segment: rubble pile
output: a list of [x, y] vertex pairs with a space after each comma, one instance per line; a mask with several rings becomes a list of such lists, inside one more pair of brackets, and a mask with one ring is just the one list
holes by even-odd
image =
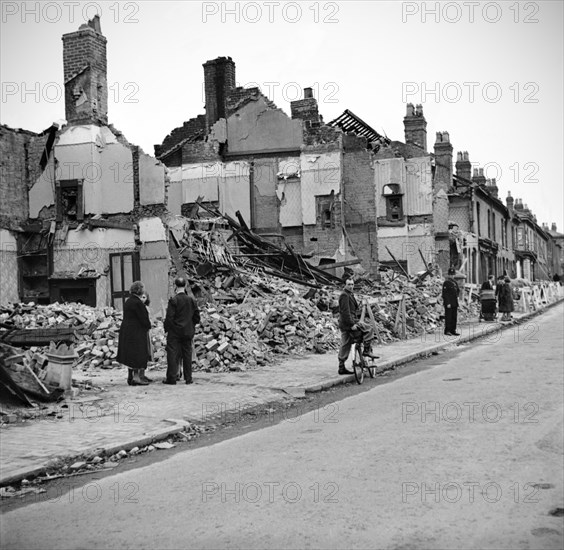
[[[304, 351], [324, 352], [335, 347], [337, 339], [337, 331], [332, 313], [320, 311], [312, 302], [302, 297], [296, 287], [283, 281], [259, 281], [257, 276], [251, 276], [246, 282], [250, 287], [235, 289], [228, 294], [201, 280], [195, 286], [201, 310], [201, 322], [194, 339], [195, 357], [194, 370], [215, 371], [242, 370], [265, 364], [272, 360], [272, 353], [290, 353]], [[109, 307], [98, 309], [80, 304], [55, 304], [46, 305], [16, 304], [10, 313], [5, 306], [0, 312], [0, 320], [9, 320], [17, 328], [71, 327], [75, 329], [75, 350], [79, 357], [75, 366], [90, 368], [112, 368], [121, 366], [116, 360], [122, 313]], [[163, 320], [161, 316], [153, 319], [154, 327], [150, 330], [154, 353], [154, 363], [166, 362], [166, 336], [163, 326]], [[41, 347], [32, 347], [32, 351], [46, 351]]]
[[[400, 340], [396, 327], [396, 320], [402, 297], [405, 301], [405, 330], [407, 338], [412, 338], [427, 332], [433, 332], [441, 325], [444, 314], [444, 308], [441, 295], [443, 279], [435, 276], [430, 277], [416, 283], [406, 277], [391, 270], [381, 273], [381, 281], [377, 283], [369, 279], [363, 279], [357, 283], [356, 289], [362, 297], [366, 298], [371, 307], [381, 341], [385, 343]], [[479, 312], [479, 304], [472, 301], [468, 306], [460, 300], [458, 315], [459, 322], [478, 317]]]
[[[337, 348], [340, 336], [337, 326], [339, 286], [306, 285], [282, 279], [239, 261], [221, 238], [207, 239], [212, 233], [183, 229], [179, 242], [189, 241], [190, 245], [178, 251], [182, 267], [188, 272], [191, 289], [200, 306], [201, 322], [194, 339], [195, 357], [193, 369], [214, 372], [252, 368], [269, 363], [275, 354], [310, 352], [324, 353]], [[382, 273], [378, 282], [368, 278], [357, 280], [355, 293], [370, 304], [380, 343], [387, 343], [433, 331], [440, 325], [444, 312], [441, 296], [443, 279], [432, 276], [413, 279], [389, 270]], [[0, 326], [11, 326], [20, 329], [72, 330], [78, 359], [75, 365], [91, 368], [112, 368], [121, 366], [116, 360], [122, 313], [109, 307], [94, 308], [78, 303], [56, 304], [49, 305], [19, 304], [0, 307]], [[162, 365], [166, 362], [166, 336], [163, 326], [163, 310], [153, 321], [151, 332], [154, 363]], [[478, 316], [478, 303], [467, 306], [461, 301], [459, 316], [460, 321]], [[31, 351], [43, 351], [40, 346]]]
[[[71, 303], [40, 305], [19, 303], [0, 307], [0, 322], [15, 329], [34, 329], [51, 330], [50, 334], [53, 340], [58, 340], [57, 333], [73, 336], [70, 340], [76, 343], [75, 351], [79, 354], [79, 364], [89, 362], [90, 366], [101, 366], [105, 367], [120, 366], [116, 363], [118, 335], [122, 317], [122, 313], [110, 307], [95, 308], [79, 303]], [[35, 347], [44, 352], [43, 346], [34, 346], [31, 351], [36, 351]]]

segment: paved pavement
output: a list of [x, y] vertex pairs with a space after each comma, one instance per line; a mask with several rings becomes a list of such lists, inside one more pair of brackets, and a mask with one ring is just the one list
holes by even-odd
[[[146, 387], [131, 387], [126, 384], [126, 369], [99, 372], [100, 379], [94, 381], [97, 386], [104, 382], [104, 391], [88, 396], [83, 391], [79, 397], [58, 409], [59, 418], [51, 417], [20, 423], [8, 424], [0, 427], [0, 486], [4, 486], [41, 473], [52, 467], [57, 461], [85, 455], [112, 454], [121, 449], [128, 450], [137, 446], [143, 446], [181, 431], [188, 422], [221, 422], [223, 415], [266, 404], [292, 401], [304, 396], [306, 392], [314, 392], [354, 380], [353, 376], [338, 376], [336, 353], [291, 358], [252, 371], [223, 373], [195, 373], [193, 385], [166, 386], [160, 383], [162, 376], [155, 373], [156, 382]], [[482, 337], [497, 338], [502, 323], [480, 323], [476, 321], [459, 326], [460, 337], [445, 337], [440, 328], [436, 333], [378, 347], [378, 373], [437, 351]], [[543, 312], [542, 310], [526, 314], [514, 313], [512, 325], [520, 324], [531, 317]], [[525, 329], [532, 330], [524, 325], [520, 336], [527, 337]]]

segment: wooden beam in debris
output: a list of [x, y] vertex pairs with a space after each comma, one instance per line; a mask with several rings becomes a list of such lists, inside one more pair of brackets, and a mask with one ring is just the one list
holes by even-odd
[[306, 263], [301, 256], [293, 251], [288, 252], [271, 242], [263, 238], [249, 229], [239, 210], [235, 213], [239, 221], [238, 222], [226, 214], [222, 214], [204, 205], [199, 204], [205, 209], [213, 215], [221, 216], [225, 218], [236, 233], [239, 240], [243, 245], [243, 253], [254, 254], [269, 253], [274, 255], [267, 257], [263, 257], [262, 263], [280, 271], [278, 276], [290, 270], [301, 277], [293, 277], [293, 281], [303, 283], [308, 277], [303, 273], [304, 269], [317, 284], [340, 284], [341, 280], [337, 277], [329, 273], [327, 273]]
[[74, 327], [63, 326], [61, 327], [42, 328], [30, 329], [20, 329], [14, 330], [2, 336], [2, 340], [12, 346], [24, 347], [37, 346], [47, 346], [52, 342], [76, 343], [77, 338]]
[[387, 246], [386, 245], [386, 250], [387, 250], [389, 254], [398, 266], [408, 279], [410, 279], [409, 275], [408, 274], [403, 267], [395, 257]]
[[177, 246], [176, 239], [172, 231], [169, 228], [169, 249], [173, 263], [176, 269], [177, 276], [181, 277], [185, 277], [185, 273], [182, 261]]
[[349, 260], [338, 262], [318, 265], [316, 269], [325, 270], [329, 270], [335, 268], [342, 267], [359, 264], [361, 263], [361, 259], [351, 259], [353, 260]]

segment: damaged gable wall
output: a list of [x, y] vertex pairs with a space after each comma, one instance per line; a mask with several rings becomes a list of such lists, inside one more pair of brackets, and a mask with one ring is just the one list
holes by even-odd
[[291, 120], [282, 110], [269, 107], [264, 97], [260, 96], [255, 100], [251, 101], [227, 118], [227, 133], [228, 149], [230, 154], [248, 154], [252, 152], [267, 152], [272, 151], [281, 152], [287, 150], [298, 150], [303, 142], [302, 133], [302, 120]]
[[[35, 172], [27, 168], [30, 191], [24, 196], [29, 209], [17, 214], [33, 221], [42, 221], [44, 242], [52, 229], [50, 240], [50, 264], [44, 267], [49, 272], [41, 275], [41, 299], [85, 299], [99, 306], [114, 305], [119, 308], [131, 285], [140, 272], [152, 275], [149, 291], [162, 298], [161, 291], [168, 292], [168, 249], [166, 232], [162, 221], [166, 215], [166, 170], [164, 165], [128, 142], [120, 132], [107, 123], [106, 40], [101, 33], [99, 16], [95, 17], [78, 30], [63, 37], [63, 56], [67, 125], [57, 132], [49, 132], [50, 143], [54, 143], [47, 160], [47, 153]], [[20, 298], [36, 294], [31, 274], [21, 273], [27, 294], [20, 288]], [[158, 231], [145, 232], [143, 237], [148, 243], [141, 242], [138, 227], [143, 219], [148, 228], [161, 227]], [[14, 174], [9, 185], [18, 184], [18, 176]], [[161, 261], [156, 267], [155, 258]], [[91, 292], [95, 286], [95, 297]], [[40, 255], [48, 255], [41, 250]]]

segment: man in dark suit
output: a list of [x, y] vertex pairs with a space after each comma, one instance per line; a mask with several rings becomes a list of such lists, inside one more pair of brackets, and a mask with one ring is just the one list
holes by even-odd
[[454, 268], [449, 268], [447, 279], [444, 281], [442, 289], [442, 297], [445, 309], [445, 326], [444, 335], [459, 336], [460, 334], [456, 332], [458, 303], [459, 287], [454, 278], [456, 272]]
[[200, 313], [195, 299], [186, 293], [186, 280], [178, 276], [175, 280], [175, 296], [169, 299], [164, 325], [164, 329], [167, 334], [167, 371], [166, 378], [162, 383], [176, 385], [180, 357], [182, 358], [184, 379], [186, 384], [192, 384], [192, 342], [195, 331], [195, 327], [200, 321]]
[[373, 358], [378, 358], [378, 356], [373, 355], [371, 351], [371, 343], [374, 338], [374, 328], [367, 324], [359, 321], [360, 314], [359, 305], [353, 293], [354, 285], [353, 279], [347, 279], [345, 283], [345, 287], [339, 298], [339, 327], [341, 331], [341, 345], [338, 357], [339, 364], [338, 371], [339, 375], [353, 374], [346, 368], [345, 363], [348, 358], [352, 344], [354, 339], [362, 335], [364, 344], [363, 355]]

